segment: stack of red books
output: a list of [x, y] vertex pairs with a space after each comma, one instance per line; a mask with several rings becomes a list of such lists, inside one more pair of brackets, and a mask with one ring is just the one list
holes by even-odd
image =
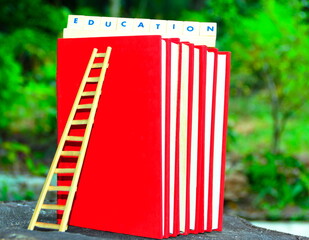
[[[141, 36], [128, 36], [65, 38], [58, 40], [57, 87], [58, 115], [58, 135], [60, 139], [93, 48], [98, 48], [100, 52], [104, 52], [108, 46], [112, 47], [112, 51], [83, 167], [69, 221], [69, 225], [100, 230], [161, 239], [173, 236], [222, 230], [224, 191], [224, 181], [230, 66], [230, 52], [221, 52], [214, 48], [183, 41], [178, 38], [163, 38], [159, 35], [145, 35]], [[63, 168], [74, 167], [77, 158], [62, 156], [58, 167]], [[58, 186], [70, 185], [72, 174], [58, 174]], [[58, 192], [58, 204], [65, 204], [66, 192]], [[72, 135], [81, 137], [84, 131], [76, 126]], [[72, 142], [66, 146], [66, 150], [75, 150], [79, 143]], [[91, 101], [84, 98], [85, 105]], [[87, 114], [87, 110], [79, 116]], [[94, 91], [90, 88], [85, 91]]]

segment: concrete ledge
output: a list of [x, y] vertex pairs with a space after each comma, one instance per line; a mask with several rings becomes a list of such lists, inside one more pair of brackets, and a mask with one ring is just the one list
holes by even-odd
[[[81, 228], [75, 227], [69, 227], [68, 231], [64, 233], [56, 232], [58, 231], [42, 230], [28, 231], [27, 228], [36, 202], [0, 202], [0, 239], [3, 240], [15, 239], [22, 240], [36, 240], [40, 239], [45, 240], [70, 240], [74, 239], [79, 240], [95, 240], [112, 239], [135, 240], [148, 239], [145, 238], [127, 235]], [[226, 216], [224, 218], [224, 230], [221, 232], [215, 232], [200, 234], [192, 234], [185, 236], [180, 236], [170, 239], [190, 239], [195, 240], [199, 239], [216, 240], [250, 240], [274, 240], [278, 239], [283, 240], [304, 240], [309, 238], [282, 233], [261, 228], [256, 227], [252, 225], [247, 221], [238, 217]], [[55, 213], [48, 211], [43, 211], [38, 221], [51, 222], [55, 219]]]

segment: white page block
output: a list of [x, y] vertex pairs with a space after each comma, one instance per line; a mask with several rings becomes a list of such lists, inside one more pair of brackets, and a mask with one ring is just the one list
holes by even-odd
[[161, 134], [162, 150], [161, 154], [162, 166], [162, 235], [164, 235], [165, 225], [165, 160], [165, 129], [166, 125], [165, 120], [165, 112], [166, 92], [166, 43], [163, 39], [162, 41], [161, 56], [162, 56], [161, 61], [161, 70], [162, 68], [161, 75]]
[[171, 82], [170, 87], [171, 85], [170, 100], [170, 216], [170, 232], [172, 235], [174, 228], [174, 217], [175, 185], [175, 175], [176, 155], [175, 157], [176, 149], [176, 127], [177, 105], [177, 101], [178, 79], [178, 71], [179, 49], [179, 44], [171, 43]]
[[205, 127], [204, 138], [205, 136], [204, 145], [204, 229], [207, 229], [208, 220], [209, 194], [209, 184], [210, 168], [209, 170], [210, 162], [210, 158], [211, 136], [211, 131], [210, 131], [212, 123], [212, 114], [213, 96], [214, 74], [215, 60], [215, 56], [214, 52], [207, 52], [207, 60], [206, 77], [205, 110]]
[[180, 105], [180, 117], [179, 140], [179, 207], [180, 229], [181, 232], [185, 232], [186, 214], [186, 203], [187, 173], [187, 158], [188, 122], [188, 106], [189, 74], [189, 46], [182, 43], [182, 57], [181, 62], [182, 66], [181, 73], [181, 82]]
[[226, 55], [218, 54], [218, 61], [217, 78], [216, 101], [215, 123], [214, 140], [214, 145], [213, 168], [213, 196], [212, 201], [213, 205], [212, 212], [212, 225], [213, 229], [217, 229], [219, 225], [219, 215], [220, 201], [221, 179], [222, 157], [223, 132], [224, 118], [224, 112], [225, 92], [226, 70]]
[[196, 219], [196, 207], [197, 185], [197, 180], [198, 158], [198, 124], [199, 102], [199, 71], [200, 65], [199, 58], [200, 50], [195, 48], [194, 51], [194, 70], [193, 87], [193, 91], [192, 114], [192, 126], [191, 149], [191, 157], [190, 180], [190, 229], [193, 230], [195, 229]]

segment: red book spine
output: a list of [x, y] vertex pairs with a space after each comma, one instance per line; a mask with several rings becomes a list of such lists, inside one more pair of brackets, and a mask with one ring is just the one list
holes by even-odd
[[200, 51], [199, 61], [200, 65], [199, 70], [199, 101], [198, 120], [199, 118], [198, 125], [198, 158], [197, 187], [196, 210], [196, 217], [195, 228], [194, 233], [200, 233], [204, 232], [204, 228], [203, 224], [204, 218], [204, 148], [205, 134], [204, 136], [205, 128], [205, 101], [206, 79], [206, 61], [207, 63], [206, 54], [206, 46], [197, 46]]
[[172, 236], [176, 236], [180, 233], [180, 229], [179, 208], [179, 144], [179, 140], [180, 132], [179, 134], [180, 124], [180, 104], [181, 84], [181, 69], [182, 65], [181, 63], [182, 51], [182, 47], [180, 43], [179, 48], [179, 59], [178, 82], [177, 99], [177, 103], [176, 124], [176, 134], [175, 165], [175, 191], [174, 214], [174, 231], [172, 235]]
[[221, 52], [218, 54], [225, 54], [226, 56], [226, 72], [225, 70], [226, 76], [225, 86], [224, 105], [224, 116], [223, 125], [222, 154], [221, 176], [220, 195], [219, 216], [219, 220], [218, 231], [222, 231], [223, 221], [224, 201], [224, 185], [225, 177], [226, 147], [227, 134], [228, 120], [228, 108], [229, 96], [230, 76], [230, 62], [231, 56], [230, 52]]
[[170, 146], [169, 142], [170, 136], [170, 94], [171, 88], [170, 90], [171, 84], [171, 40], [169, 39], [164, 39], [166, 43], [166, 90], [165, 123], [165, 216], [163, 216], [165, 221], [164, 224], [164, 238], [168, 238], [170, 234], [169, 231], [169, 216], [170, 208], [169, 204], [170, 184], [169, 180], [170, 176]]
[[215, 125], [216, 95], [216, 89], [217, 69], [218, 53], [217, 49], [210, 49], [207, 51], [215, 53], [214, 54], [214, 65], [213, 84], [213, 88], [212, 93], [213, 91], [212, 100], [211, 127], [210, 132], [211, 130], [210, 139], [210, 146], [209, 167], [209, 189], [208, 208], [208, 218], [207, 225], [205, 231], [209, 232], [212, 231], [212, 202], [213, 182], [213, 166], [214, 146], [214, 135]]
[[189, 71], [188, 92], [188, 115], [187, 120], [188, 118], [187, 139], [187, 168], [186, 179], [187, 177], [186, 186], [186, 213], [185, 230], [184, 234], [188, 234], [190, 230], [190, 177], [191, 155], [191, 149], [192, 127], [192, 118], [193, 96], [193, 85], [194, 63], [194, 45], [192, 44], [187, 44], [189, 47]]

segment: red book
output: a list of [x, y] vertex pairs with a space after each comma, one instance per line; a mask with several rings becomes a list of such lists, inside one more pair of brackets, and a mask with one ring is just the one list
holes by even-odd
[[226, 142], [227, 131], [228, 111], [229, 85], [230, 77], [230, 52], [218, 52], [217, 76], [216, 99], [215, 122], [214, 134], [213, 161], [213, 201], [212, 220], [213, 224], [212, 226], [213, 230], [220, 231], [222, 230], [223, 218], [224, 186], [225, 166]]
[[174, 217], [173, 222], [173, 232], [171, 236], [175, 237], [176, 236], [180, 233], [180, 224], [179, 203], [179, 169], [180, 143], [180, 109], [181, 87], [181, 83], [182, 53], [182, 48], [180, 43], [178, 46], [179, 53], [178, 56], [178, 64], [177, 94], [176, 99], [177, 97], [176, 104], [176, 109], [175, 130], [175, 169], [174, 176], [175, 174], [174, 183], [174, 202], [173, 206], [174, 210], [173, 213]]
[[[176, 113], [175, 102], [177, 99], [175, 93], [177, 93], [177, 85], [175, 85], [175, 80], [173, 80], [175, 74], [178, 74], [178, 68], [175, 72], [175, 67], [172, 65], [178, 65], [178, 56], [179, 52], [175, 49], [175, 45], [178, 45], [180, 39], [174, 38], [170, 38], [168, 39], [164, 39], [166, 47], [166, 60], [165, 64], [166, 84], [166, 93], [165, 98], [166, 102], [165, 109], [165, 178], [165, 205], [164, 238], [168, 238], [173, 232], [172, 228], [173, 226], [173, 213], [171, 213], [171, 201], [174, 200], [174, 196], [170, 197], [171, 194], [174, 194], [174, 190], [170, 191], [171, 188], [174, 189], [174, 178], [171, 182], [171, 177], [175, 177], [175, 154], [170, 151], [175, 152], [175, 136]], [[169, 183], [172, 182], [172, 185]], [[173, 164], [173, 166], [170, 165]], [[173, 173], [170, 172], [173, 171]]]
[[189, 50], [189, 59], [188, 86], [188, 103], [187, 101], [188, 106], [187, 127], [187, 160], [186, 165], [187, 163], [186, 170], [186, 211], [185, 226], [185, 230], [184, 234], [189, 234], [190, 230], [190, 200], [191, 202], [190, 195], [190, 184], [191, 162], [191, 154], [192, 126], [192, 121], [193, 99], [193, 94], [194, 72], [194, 45], [189, 43], [188, 42]]
[[[204, 125], [205, 117], [205, 102], [206, 68], [206, 63], [207, 46], [195, 46], [195, 51], [198, 51], [198, 54], [195, 53], [195, 65], [198, 64], [198, 69], [194, 73], [193, 102], [193, 106], [192, 143], [195, 141], [191, 150], [191, 182], [190, 191], [192, 192], [190, 205], [192, 205], [190, 212], [190, 228], [192, 233], [199, 233], [204, 232], [203, 222], [204, 220], [204, 203], [203, 205], [204, 197], [204, 170], [204, 141], [205, 123]], [[195, 115], [197, 115], [197, 119], [195, 121]], [[196, 168], [194, 171], [194, 166], [196, 163]], [[194, 164], [194, 156], [196, 159]], [[196, 181], [194, 184], [194, 176]], [[194, 98], [197, 98], [197, 103], [196, 101]]]
[[[164, 123], [163, 114], [165, 103], [162, 99], [162, 55], [161, 51], [162, 41], [160, 36], [136, 36], [132, 37], [113, 37], [69, 39], [59, 39], [58, 46], [57, 89], [58, 109], [58, 133], [60, 137], [64, 127], [93, 48], [98, 48], [100, 52], [104, 52], [107, 46], [112, 46], [112, 52], [88, 147], [70, 218], [69, 225], [140, 236], [155, 238], [163, 238], [165, 214], [164, 209], [164, 173], [163, 148], [162, 144]], [[75, 164], [73, 159], [62, 158], [58, 167], [70, 167]], [[58, 180], [58, 185], [70, 185], [70, 175], [61, 175]], [[59, 193], [58, 201], [61, 205], [65, 200], [64, 193]], [[76, 135], [82, 135], [81, 129], [73, 129]], [[66, 146], [70, 149], [76, 146]]]
[[189, 230], [189, 210], [190, 202], [189, 198], [190, 192], [189, 193], [190, 179], [190, 159], [191, 137], [192, 104], [193, 69], [194, 65], [194, 45], [187, 42], [180, 43], [179, 68], [179, 77], [178, 108], [179, 111], [177, 117], [178, 124], [176, 138], [176, 177], [176, 183], [175, 187], [178, 187], [178, 198], [174, 204], [179, 208], [176, 210], [175, 217], [178, 213], [178, 219], [174, 222], [179, 221], [179, 224], [175, 225], [176, 231], [182, 234], [188, 234]]
[[220, 193], [219, 212], [219, 216], [218, 231], [222, 231], [223, 223], [224, 200], [224, 187], [225, 177], [226, 155], [226, 144], [227, 140], [228, 120], [228, 112], [229, 98], [230, 80], [231, 58], [231, 53], [229, 52], [222, 52], [218, 53], [221, 55], [225, 55], [226, 59], [225, 66], [225, 76], [224, 105], [223, 129], [222, 148], [222, 159], [221, 176]]
[[213, 217], [212, 219], [213, 213], [213, 161], [214, 137], [215, 118], [216, 106], [217, 66], [217, 57], [218, 53], [217, 49], [207, 49], [207, 66], [206, 71], [205, 92], [205, 96], [203, 96], [205, 103], [204, 107], [205, 115], [203, 125], [204, 123], [204, 132], [202, 133], [204, 138], [203, 142], [204, 148], [203, 158], [204, 170], [203, 174], [204, 182], [203, 181], [204, 187], [203, 201], [204, 217], [203, 225], [204, 227], [204, 231], [212, 231]]
[[[93, 48], [97, 48], [103, 53], [108, 45], [113, 48], [86, 155], [70, 218], [69, 225], [160, 239], [181, 234], [196, 233], [222, 229], [225, 160], [227, 125], [230, 54], [226, 52], [219, 52], [215, 49], [209, 49], [205, 46], [196, 46], [187, 42], [179, 43], [179, 39], [163, 39], [159, 36], [128, 36], [118, 37], [59, 39], [58, 46], [57, 90], [58, 110], [58, 132], [59, 140], [62, 133]], [[75, 168], [76, 158], [62, 156], [58, 168]], [[58, 186], [70, 186], [72, 174], [58, 174]], [[64, 151], [78, 151], [80, 142], [67, 142]], [[75, 125], [70, 131], [70, 135], [83, 137], [84, 129]], [[58, 192], [58, 204], [65, 204], [67, 192]], [[75, 119], [86, 119], [89, 113], [84, 110], [77, 112]], [[86, 91], [95, 91], [95, 84], [86, 86]], [[81, 104], [91, 103], [91, 98], [83, 98]], [[95, 70], [90, 77], [96, 77]], [[60, 216], [63, 211], [57, 211]]]
[[171, 59], [170, 64], [170, 118], [169, 144], [169, 230], [170, 236], [177, 236], [179, 233], [179, 227], [174, 227], [179, 225], [179, 217], [179, 213], [177, 210], [177, 206], [176, 200], [178, 200], [179, 191], [178, 172], [178, 164], [176, 168], [176, 142], [178, 138], [175, 137], [178, 136], [179, 122], [177, 116], [179, 113], [179, 105], [177, 105], [180, 97], [178, 93], [179, 89], [179, 53], [180, 55], [179, 46], [179, 39], [172, 39], [170, 42], [170, 55]]

